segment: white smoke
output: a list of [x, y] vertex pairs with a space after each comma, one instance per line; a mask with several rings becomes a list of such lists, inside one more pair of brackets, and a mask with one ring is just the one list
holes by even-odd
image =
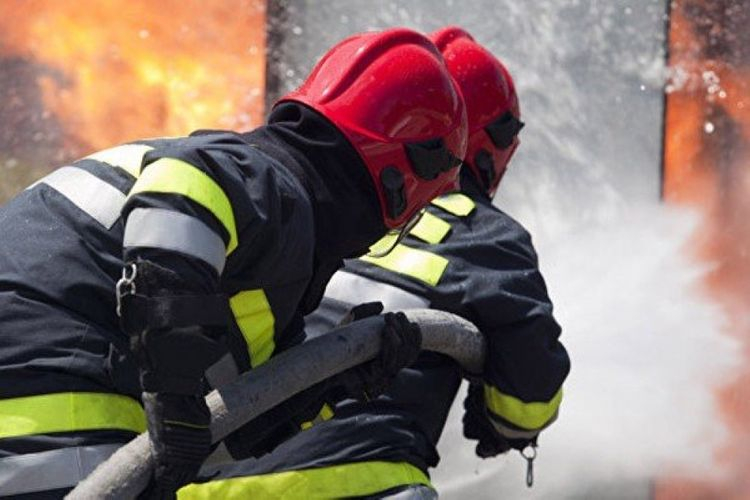
[[661, 474], [678, 471], [694, 475], [720, 473], [712, 457], [726, 435], [716, 409], [713, 390], [725, 382], [736, 359], [736, 345], [722, 334], [723, 314], [701, 295], [700, 282], [708, 268], [687, 257], [697, 217], [661, 206], [641, 207], [600, 227], [586, 227], [537, 245], [559, 319], [564, 328], [563, 340], [574, 361], [559, 419], [543, 436], [535, 465], [536, 481], [534, 489], [525, 489], [525, 463], [515, 452], [506, 458], [482, 461], [473, 456], [473, 449], [460, 435], [460, 411], [454, 411], [440, 448], [443, 459], [434, 476], [443, 498], [547, 498], [649, 498], [650, 480]]

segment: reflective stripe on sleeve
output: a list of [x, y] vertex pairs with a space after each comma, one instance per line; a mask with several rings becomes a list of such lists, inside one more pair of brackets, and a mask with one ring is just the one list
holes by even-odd
[[436, 198], [430, 203], [455, 216], [463, 217], [469, 215], [476, 207], [475, 202], [470, 198], [464, 194], [460, 193], [452, 193]]
[[171, 158], [161, 158], [145, 168], [131, 190], [129, 196], [146, 192], [156, 192], [182, 195], [207, 209], [223, 225], [230, 237], [226, 252], [228, 254], [234, 250], [238, 244], [234, 213], [230, 201], [219, 185], [205, 173], [185, 161]]
[[266, 296], [262, 289], [242, 291], [230, 298], [230, 305], [237, 324], [247, 344], [252, 367], [256, 367], [265, 362], [270, 358], [275, 348], [274, 333], [275, 319]]
[[144, 412], [139, 402], [129, 397], [117, 394], [101, 393], [68, 392], [29, 396], [0, 400], [0, 438], [18, 437], [28, 435], [87, 430], [114, 429], [140, 433], [146, 431], [146, 421]]
[[149, 208], [136, 208], [129, 214], [126, 224], [123, 243], [123, 247], [141, 247], [158, 248], [182, 253], [202, 260], [210, 265], [221, 275], [226, 261], [225, 248], [224, 242], [218, 234], [197, 218], [178, 212], [163, 209]]
[[56, 170], [32, 186], [42, 183], [47, 185], [64, 196], [80, 209], [106, 228], [110, 229], [118, 219], [126, 198], [124, 194], [110, 184], [87, 171], [73, 166], [67, 166]]
[[378, 266], [388, 270], [409, 276], [432, 286], [436, 286], [448, 264], [448, 259], [433, 253], [399, 244], [389, 253], [382, 257], [378, 257], [362, 256], [361, 260]]
[[558, 390], [551, 400], [547, 402], [534, 402], [526, 403], [515, 397], [502, 393], [493, 386], [484, 384], [484, 396], [486, 405], [491, 412], [514, 425], [527, 430], [538, 430], [542, 428], [556, 415], [562, 398], [562, 389]]
[[368, 461], [317, 468], [215, 480], [205, 483], [189, 485], [179, 490], [177, 497], [181, 500], [189, 500], [223, 498], [265, 498], [288, 499], [313, 498], [347, 498], [371, 495], [401, 486], [419, 484], [432, 487], [428, 478], [421, 470], [408, 463], [400, 462]]
[[118, 443], [92, 446], [72, 447], [0, 458], [0, 496], [6, 496], [40, 492], [64, 488], [73, 487], [88, 476], [98, 465], [106, 460], [122, 445]]
[[416, 237], [425, 242], [431, 244], [436, 244], [441, 242], [449, 232], [451, 228], [449, 223], [428, 212], [425, 212], [415, 227], [411, 230], [409, 234]]
[[392, 285], [377, 281], [352, 273], [344, 271], [339, 271], [333, 275], [325, 291], [325, 296], [342, 302], [354, 305], [366, 302], [379, 301], [383, 303], [385, 312], [413, 308], [425, 308], [429, 306], [429, 301], [425, 298], [419, 296]]
[[115, 167], [119, 167], [127, 172], [135, 178], [139, 177], [143, 156], [154, 147], [137, 144], [129, 144], [116, 147], [97, 152], [84, 158], [99, 161]]
[[[532, 439], [538, 435], [541, 429], [533, 430], [521, 430], [513, 428], [498, 421], [494, 418], [492, 413], [490, 413], [490, 421], [497, 431], [499, 433], [503, 436], [509, 439]], [[545, 427], [551, 423], [556, 419], [556, 413], [551, 420], [547, 422], [544, 426]]]

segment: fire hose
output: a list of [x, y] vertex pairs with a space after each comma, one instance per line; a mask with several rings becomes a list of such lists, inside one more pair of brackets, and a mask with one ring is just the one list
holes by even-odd
[[[238, 428], [299, 392], [338, 373], [374, 358], [380, 350], [380, 331], [382, 324], [375, 318], [367, 318], [339, 328], [280, 354], [266, 363], [243, 374], [231, 383], [208, 394], [206, 400], [212, 416], [211, 427], [213, 441], [218, 442]], [[107, 461], [101, 464], [65, 498], [72, 500], [135, 498], [147, 485], [152, 474], [153, 462], [147, 433], [143, 433], [113, 454]], [[416, 309], [404, 311], [409, 319], [419, 324], [422, 331], [422, 349], [441, 353], [451, 357], [470, 373], [481, 373], [485, 352], [484, 339], [474, 325], [462, 318], [442, 311]]]

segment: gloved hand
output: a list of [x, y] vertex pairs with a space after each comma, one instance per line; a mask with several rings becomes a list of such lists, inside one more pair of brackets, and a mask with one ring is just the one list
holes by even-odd
[[155, 462], [154, 479], [141, 497], [150, 500], [172, 499], [179, 488], [194, 479], [204, 461], [211, 451], [210, 413], [203, 397], [194, 395], [185, 395], [145, 392], [142, 396], [148, 423], [149, 435]]
[[152, 499], [173, 498], [177, 488], [191, 481], [211, 451], [210, 414], [203, 397], [205, 370], [228, 352], [223, 336], [230, 313], [227, 297], [216, 294], [208, 294], [190, 288], [178, 274], [149, 261], [140, 260], [128, 265], [117, 289], [121, 315], [121, 327], [130, 337], [131, 349], [139, 365], [144, 407], [156, 466], [153, 480], [144, 496]]
[[346, 371], [336, 376], [331, 382], [332, 388], [330, 394], [334, 401], [349, 398], [368, 401], [384, 393], [400, 370], [411, 365], [417, 358], [421, 349], [422, 336], [418, 324], [410, 322], [402, 312], [383, 314], [384, 325], [381, 331], [382, 336], [380, 353], [375, 359]]
[[483, 387], [481, 383], [474, 382], [469, 385], [468, 393], [464, 401], [463, 432], [466, 438], [478, 441], [475, 450], [476, 455], [482, 458], [490, 458], [507, 452], [512, 449], [522, 450], [536, 439], [509, 439], [499, 433], [491, 421], [484, 402]]

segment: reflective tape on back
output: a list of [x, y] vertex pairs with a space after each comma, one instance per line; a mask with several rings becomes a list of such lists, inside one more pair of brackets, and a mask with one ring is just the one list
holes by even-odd
[[252, 367], [256, 367], [266, 362], [271, 356], [275, 348], [274, 333], [275, 319], [266, 296], [262, 289], [242, 291], [230, 298], [230, 305], [237, 324], [247, 344]]
[[419, 468], [405, 462], [366, 461], [362, 462], [316, 468], [215, 480], [205, 483], [189, 485], [177, 491], [177, 499], [188, 500], [226, 498], [323, 499], [359, 497], [383, 492], [400, 486], [419, 485], [431, 486], [429, 479]]
[[129, 144], [116, 147], [97, 152], [84, 158], [99, 161], [115, 167], [119, 167], [129, 173], [132, 177], [139, 178], [143, 157], [148, 152], [154, 148], [150, 146], [137, 144]]
[[335, 273], [329, 282], [325, 291], [325, 297], [354, 305], [367, 302], [379, 301], [383, 303], [384, 312], [415, 308], [424, 308], [429, 307], [429, 302], [426, 298], [413, 294], [395, 286], [367, 278], [347, 271], [340, 271]]
[[421, 218], [417, 224], [409, 233], [412, 236], [416, 237], [425, 242], [431, 244], [436, 244], [441, 242], [450, 231], [451, 227], [449, 223], [428, 212], [424, 212]]
[[476, 207], [475, 202], [470, 198], [464, 194], [460, 193], [452, 193], [436, 198], [430, 203], [451, 214], [461, 217], [469, 215]]
[[491, 412], [505, 420], [523, 429], [530, 430], [541, 429], [554, 417], [559, 408], [562, 397], [562, 389], [558, 390], [551, 400], [547, 402], [532, 402], [526, 403], [515, 397], [501, 392], [491, 385], [484, 384], [484, 397], [486, 405]]
[[56, 170], [32, 186], [42, 183], [47, 185], [62, 195], [74, 204], [81, 210], [107, 229], [111, 228], [119, 217], [126, 198], [124, 194], [110, 184], [87, 171], [77, 167], [67, 166]]
[[237, 247], [238, 241], [234, 214], [230, 201], [219, 185], [208, 175], [192, 165], [184, 161], [171, 158], [161, 158], [145, 168], [131, 190], [129, 196], [145, 192], [155, 192], [182, 195], [207, 209], [223, 226], [229, 235], [229, 241], [226, 252], [230, 253]]
[[108, 459], [122, 444], [105, 444], [100, 445], [64, 448], [40, 452], [12, 456], [0, 458], [0, 496], [7, 496], [41, 492], [64, 488], [73, 487], [88, 476], [97, 466]]
[[207, 263], [221, 275], [226, 261], [225, 248], [224, 242], [218, 234], [197, 218], [178, 212], [164, 209], [148, 208], [137, 208], [130, 213], [126, 222], [123, 243], [124, 248], [141, 247], [158, 248], [182, 253], [199, 259]]
[[129, 431], [140, 433], [146, 431], [146, 421], [144, 412], [140, 404], [133, 399], [119, 394], [99, 393], [67, 392], [30, 396], [0, 400], [0, 439], [5, 438], [48, 433], [91, 430], [110, 429]]
[[432, 286], [436, 286], [448, 264], [448, 260], [442, 256], [426, 251], [399, 244], [389, 253], [382, 257], [371, 257], [367, 256], [361, 257], [362, 261], [374, 264], [385, 269], [405, 275], [414, 278]]

